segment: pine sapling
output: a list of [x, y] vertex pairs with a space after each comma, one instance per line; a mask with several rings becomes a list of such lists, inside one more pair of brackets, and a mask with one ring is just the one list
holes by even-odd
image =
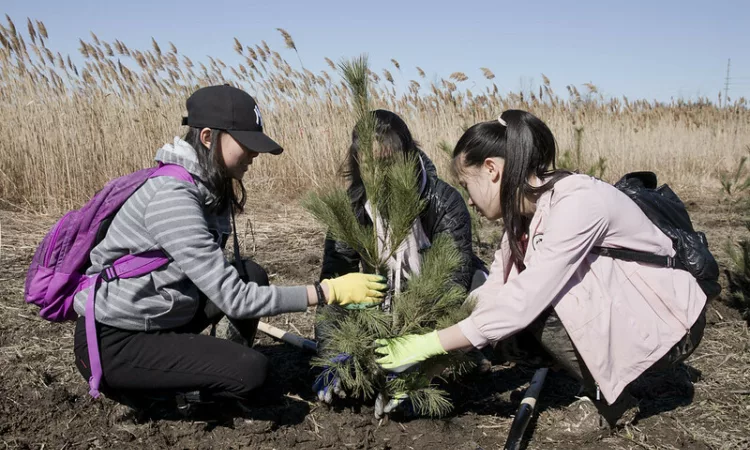
[[[466, 302], [466, 290], [454, 283], [453, 276], [464, 262], [451, 237], [439, 234], [433, 237], [430, 248], [423, 251], [419, 273], [411, 273], [404, 290], [388, 293], [385, 307], [355, 310], [332, 307], [323, 308], [319, 317], [320, 352], [313, 364], [339, 377], [344, 388], [354, 397], [370, 399], [381, 392], [391, 395], [406, 393], [418, 413], [433, 416], [444, 415], [453, 408], [447, 393], [433, 385], [433, 376], [441, 374], [459, 376], [472, 365], [464, 355], [449, 354], [426, 361], [410, 372], [394, 377], [380, 369], [376, 362], [374, 340], [382, 338], [397, 338], [408, 334], [423, 333], [454, 324], [469, 315], [472, 306]], [[366, 57], [340, 63], [340, 68], [350, 90], [356, 122], [355, 132], [359, 151], [359, 165], [372, 224], [385, 223], [384, 231], [373, 225], [364, 225], [357, 219], [347, 191], [338, 187], [308, 197], [303, 204], [318, 221], [327, 226], [331, 237], [344, 243], [359, 253], [364, 271], [389, 276], [388, 261], [394, 256], [412, 231], [415, 222], [426, 205], [420, 194], [416, 157], [392, 154], [377, 141], [375, 117], [371, 112], [369, 96], [369, 79]], [[343, 353], [352, 357], [342, 360], [335, 357]]]

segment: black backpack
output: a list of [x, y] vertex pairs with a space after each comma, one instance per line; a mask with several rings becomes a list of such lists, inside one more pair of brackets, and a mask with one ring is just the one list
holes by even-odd
[[651, 172], [634, 172], [626, 175], [614, 185], [636, 203], [651, 221], [666, 235], [671, 239], [675, 250], [675, 257], [662, 256], [633, 250], [595, 247], [593, 252], [600, 255], [630, 261], [640, 262], [689, 271], [694, 276], [710, 301], [721, 294], [721, 287], [718, 281], [719, 275], [718, 263], [710, 252], [705, 234], [694, 229], [684, 204], [667, 184], [657, 187], [657, 176]]

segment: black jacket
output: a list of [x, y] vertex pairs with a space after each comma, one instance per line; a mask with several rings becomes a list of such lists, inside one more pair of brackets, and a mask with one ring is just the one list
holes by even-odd
[[[427, 175], [427, 183], [423, 192], [422, 196], [426, 201], [426, 206], [420, 215], [421, 224], [425, 233], [431, 242], [438, 233], [447, 233], [452, 236], [456, 245], [462, 256], [464, 261], [454, 278], [459, 285], [469, 288], [475, 271], [480, 270], [487, 271], [486, 266], [473, 252], [472, 241], [471, 219], [465, 202], [460, 194], [455, 188], [438, 178], [436, 168], [430, 159], [424, 153], [420, 153]], [[359, 271], [360, 259], [359, 254], [343, 242], [335, 241], [328, 236], [325, 241], [321, 279], [333, 278], [350, 273]], [[354, 212], [361, 222], [372, 224], [362, 205]]]

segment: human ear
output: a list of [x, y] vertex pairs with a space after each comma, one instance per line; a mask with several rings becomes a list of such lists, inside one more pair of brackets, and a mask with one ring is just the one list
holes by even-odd
[[211, 144], [212, 130], [209, 128], [202, 128], [199, 135], [201, 143], [207, 148], [211, 148]]
[[491, 181], [495, 182], [499, 179], [501, 175], [502, 167], [499, 163], [495, 158], [488, 158], [484, 160], [483, 166], [484, 170], [486, 170], [490, 176]]

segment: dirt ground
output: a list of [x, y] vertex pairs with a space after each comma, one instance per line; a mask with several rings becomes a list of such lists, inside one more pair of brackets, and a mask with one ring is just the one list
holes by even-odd
[[[55, 219], [21, 210], [0, 212], [0, 442], [9, 449], [158, 448], [347, 449], [501, 449], [521, 397], [534, 369], [502, 363], [483, 374], [475, 373], [448, 387], [456, 408], [446, 419], [375, 420], [372, 405], [344, 402], [332, 408], [315, 403], [310, 387], [315, 375], [304, 352], [261, 335], [256, 346], [271, 359], [272, 369], [252, 411], [241, 413], [214, 410], [188, 420], [168, 416], [145, 417], [106, 399], [92, 400], [73, 362], [71, 323], [53, 324], [38, 318], [36, 309], [22, 302], [25, 272], [36, 244]], [[642, 411], [635, 424], [611, 433], [571, 434], [563, 426], [578, 387], [562, 373], [551, 373], [542, 393], [538, 416], [529, 426], [525, 445], [531, 449], [750, 449], [750, 361], [748, 328], [737, 312], [720, 300], [709, 308], [705, 339], [687, 365], [666, 373], [650, 376], [635, 387]], [[310, 283], [319, 271], [323, 234], [300, 209], [256, 201], [240, 219], [243, 252], [267, 268], [274, 284]], [[720, 260], [725, 264], [724, 241], [743, 235], [745, 214], [737, 212], [737, 207], [716, 195], [697, 192], [684, 194], [697, 227], [706, 231]], [[281, 328], [311, 337], [314, 317], [310, 312], [273, 317], [268, 321]], [[483, 231], [482, 256], [488, 261], [492, 251], [491, 236], [498, 234], [490, 228]]]

